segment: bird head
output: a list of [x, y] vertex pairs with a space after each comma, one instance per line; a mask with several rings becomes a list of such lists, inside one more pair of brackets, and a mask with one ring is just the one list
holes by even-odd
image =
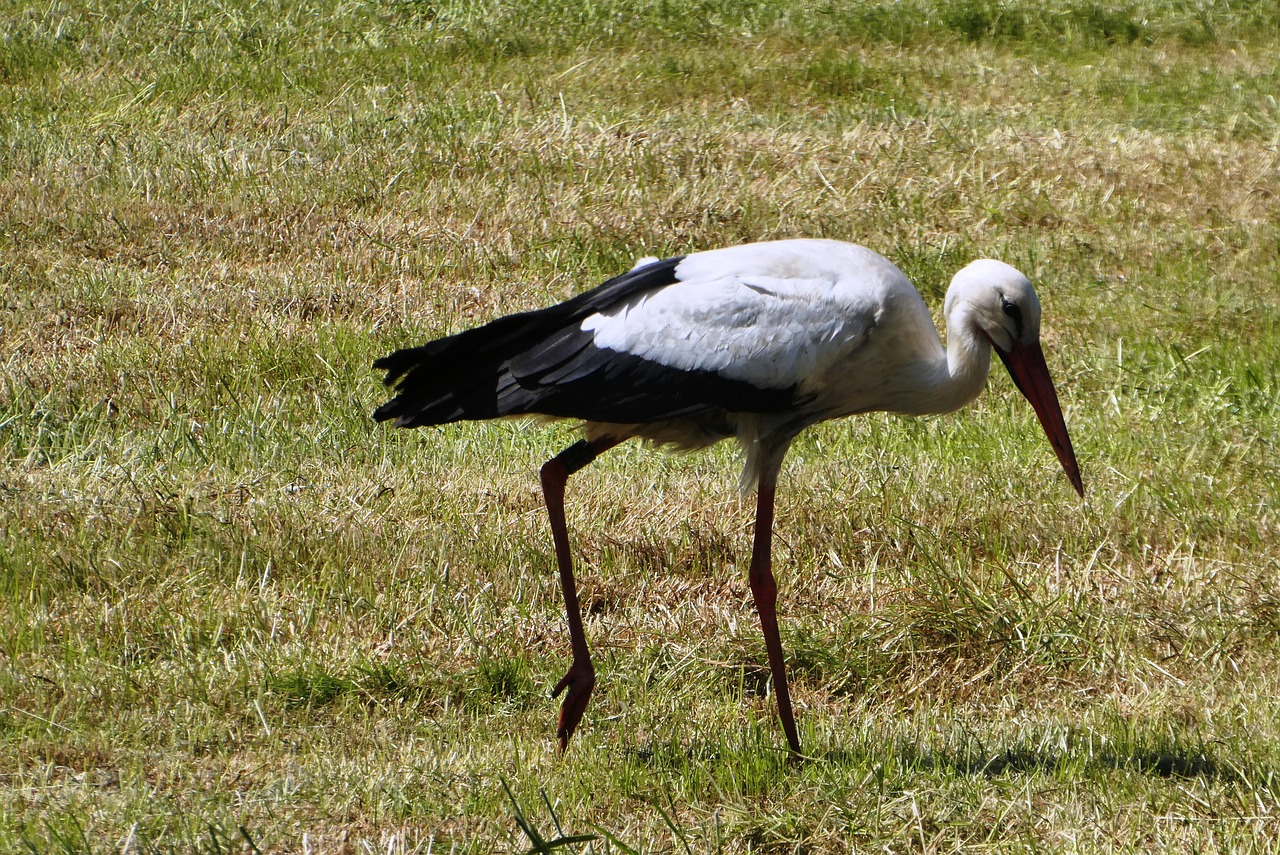
[[970, 319], [999, 352], [1010, 353], [1016, 342], [1027, 345], [1038, 344], [1041, 319], [1041, 306], [1037, 294], [1026, 276], [1010, 265], [992, 259], [981, 259], [971, 263], [956, 274], [948, 291], [945, 310], [949, 315], [954, 307], [963, 303]]
[[947, 295], [945, 311], [950, 316], [952, 308], [961, 309], [980, 335], [989, 343], [1006, 367], [1018, 389], [1031, 404], [1073, 488], [1083, 497], [1083, 483], [1070, 438], [1040, 342], [1041, 307], [1037, 294], [1026, 276], [1008, 264], [990, 259], [981, 259], [971, 263], [956, 274]]

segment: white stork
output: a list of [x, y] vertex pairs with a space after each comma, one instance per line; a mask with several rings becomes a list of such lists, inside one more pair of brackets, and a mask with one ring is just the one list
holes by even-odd
[[993, 348], [1008, 368], [1018, 389], [1031, 402], [1072, 486], [1083, 496], [1081, 476], [1039, 340], [1041, 306], [1029, 280], [1015, 268], [995, 260], [976, 260], [954, 276], [944, 302], [948, 341], [944, 349], [921, 296], [898, 268], [873, 250], [833, 240], [782, 240], [643, 261], [636, 268], [556, 306], [503, 317], [474, 329], [388, 355], [374, 363], [396, 387], [394, 398], [377, 409], [373, 416], [405, 428], [531, 413], [585, 421], [585, 437], [544, 464], [540, 472], [566, 607], [573, 659], [551, 696], [566, 690], [556, 730], [562, 752], [584, 714], [595, 680], [576, 593], [564, 509], [566, 478], [609, 448], [633, 436], [682, 449], [700, 448], [734, 436], [745, 451], [744, 487], [757, 486], [757, 511], [749, 579], [764, 635], [781, 721], [792, 752], [800, 752], [776, 615], [776, 586], [771, 567], [771, 538], [777, 477], [789, 445], [803, 429], [820, 421], [872, 411], [919, 415], [951, 412], [973, 400], [985, 385]]

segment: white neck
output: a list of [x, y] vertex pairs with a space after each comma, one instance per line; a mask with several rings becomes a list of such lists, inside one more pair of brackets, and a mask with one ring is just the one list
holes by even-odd
[[985, 336], [979, 333], [976, 326], [969, 317], [968, 308], [961, 304], [947, 317], [947, 351], [945, 376], [939, 377], [936, 388], [937, 413], [945, 413], [960, 408], [975, 399], [986, 385], [990, 365], [991, 343]]

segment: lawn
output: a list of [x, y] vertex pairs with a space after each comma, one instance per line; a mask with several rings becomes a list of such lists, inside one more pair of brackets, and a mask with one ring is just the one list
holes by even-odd
[[[856, 851], [1280, 851], [1280, 12], [1274, 2], [905, 0], [866, 5], [804, 0], [514, 0], [190, 0], [182, 4], [0, 0], [0, 850], [17, 852], [814, 853]], [[387, 394], [370, 363], [392, 349], [571, 296], [645, 257], [796, 235], [855, 240], [897, 262], [937, 312], [950, 275], [976, 256], [1000, 257], [1030, 274], [1045, 305], [1044, 343], [1085, 477], [1086, 499], [1072, 492], [1026, 403], [999, 369], [975, 406], [941, 419], [871, 416], [819, 426], [796, 442], [780, 483], [775, 557], [781, 622], [806, 760], [788, 762], [747, 579], [753, 501], [739, 494], [733, 447], [674, 457], [634, 443], [614, 450], [569, 482], [569, 520], [599, 685], [568, 754], [557, 754], [551, 689], [568, 663], [568, 643], [537, 467], [576, 437], [574, 425], [513, 421], [399, 432], [369, 418]]]

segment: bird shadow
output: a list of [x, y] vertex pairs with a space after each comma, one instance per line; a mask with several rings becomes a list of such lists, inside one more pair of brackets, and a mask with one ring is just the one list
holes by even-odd
[[[1236, 765], [1209, 757], [1199, 750], [1137, 747], [1132, 751], [1100, 753], [1014, 747], [983, 751], [967, 747], [950, 750], [899, 740], [895, 746], [841, 747], [795, 756], [781, 748], [762, 743], [747, 750], [768, 758], [780, 769], [815, 765], [877, 769], [893, 768], [921, 773], [947, 773], [961, 777], [995, 777], [1040, 773], [1084, 772], [1091, 768], [1113, 771], [1131, 771], [1163, 778], [1199, 778], [1231, 782], [1249, 777]], [[743, 754], [743, 746], [730, 746], [723, 742], [705, 740], [686, 743], [656, 743], [624, 749], [622, 753], [632, 761], [659, 768], [680, 769], [695, 765], [726, 763]]]
[[890, 758], [900, 767], [925, 772], [949, 772], [958, 776], [996, 777], [1032, 773], [1059, 773], [1072, 768], [1091, 767], [1112, 770], [1128, 770], [1160, 777], [1201, 778], [1229, 780], [1241, 777], [1236, 768], [1196, 752], [1145, 750], [1121, 753], [1105, 753], [1082, 756], [1068, 752], [1019, 748], [1008, 748], [991, 752], [951, 751], [900, 746], [887, 758], [881, 753], [839, 748], [801, 758], [800, 762], [820, 762], [835, 765], [882, 764]]

